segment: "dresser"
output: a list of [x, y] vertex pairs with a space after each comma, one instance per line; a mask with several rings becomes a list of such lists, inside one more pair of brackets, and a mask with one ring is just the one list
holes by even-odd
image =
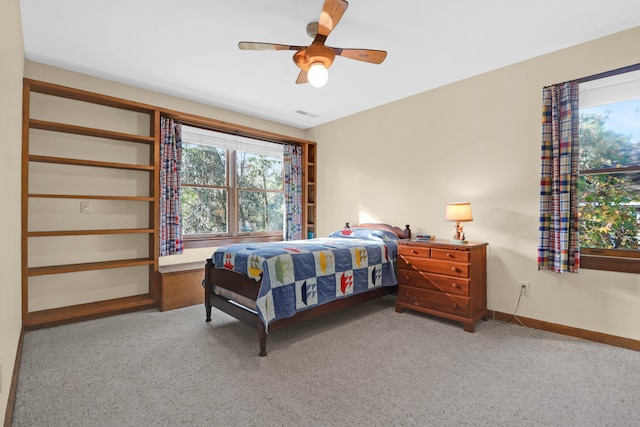
[[447, 240], [437, 240], [426, 242], [406, 239], [398, 241], [398, 297], [395, 310], [401, 314], [405, 308], [461, 322], [466, 332], [475, 332], [475, 322], [481, 319], [487, 320], [486, 272], [486, 243], [473, 242], [461, 244], [451, 243]]

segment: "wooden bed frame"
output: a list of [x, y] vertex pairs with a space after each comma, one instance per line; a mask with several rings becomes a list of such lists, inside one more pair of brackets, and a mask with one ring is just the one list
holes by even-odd
[[[211, 322], [212, 306], [217, 308], [239, 320], [257, 329], [258, 333], [260, 349], [259, 356], [266, 356], [267, 333], [265, 326], [255, 311], [257, 295], [260, 288], [260, 282], [239, 273], [230, 270], [215, 268], [212, 259], [208, 259], [205, 268], [205, 279], [204, 283], [205, 291], [206, 322]], [[276, 320], [269, 325], [269, 332], [297, 323], [369, 301], [397, 291], [397, 286], [386, 286], [345, 298], [332, 301], [297, 313], [291, 317]], [[367, 223], [356, 226], [360, 228], [370, 228], [391, 231], [401, 238], [411, 238], [411, 231], [408, 224], [404, 229], [386, 224]]]

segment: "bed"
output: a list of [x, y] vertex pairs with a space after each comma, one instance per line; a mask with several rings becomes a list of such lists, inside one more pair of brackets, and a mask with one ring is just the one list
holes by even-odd
[[336, 231], [327, 237], [305, 240], [278, 242], [245, 243], [226, 245], [217, 249], [205, 265], [205, 299], [206, 321], [211, 322], [212, 307], [216, 308], [257, 329], [261, 356], [265, 356], [268, 332], [393, 293], [397, 288], [396, 270], [397, 250], [396, 239], [411, 238], [411, 231], [408, 224], [404, 229], [386, 224], [366, 223]]

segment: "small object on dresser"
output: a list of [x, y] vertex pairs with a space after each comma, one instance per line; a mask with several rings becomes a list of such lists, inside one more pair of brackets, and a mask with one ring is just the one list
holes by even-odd
[[416, 233], [415, 240], [418, 241], [433, 241], [437, 238], [436, 237], [435, 235], [431, 235], [423, 234], [418, 233], [417, 235]]

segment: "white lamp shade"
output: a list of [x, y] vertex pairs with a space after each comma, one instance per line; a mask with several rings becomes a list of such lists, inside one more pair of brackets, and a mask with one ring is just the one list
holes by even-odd
[[322, 87], [327, 83], [328, 79], [328, 71], [321, 62], [317, 62], [312, 64], [309, 69], [307, 73], [307, 78], [309, 82], [312, 86], [317, 87], [317, 88]]
[[445, 214], [445, 219], [449, 221], [465, 222], [472, 221], [473, 219], [470, 203], [468, 202], [455, 202], [447, 204]]

